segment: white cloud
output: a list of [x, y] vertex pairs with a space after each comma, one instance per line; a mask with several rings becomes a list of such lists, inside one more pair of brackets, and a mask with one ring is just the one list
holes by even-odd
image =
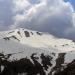
[[14, 7], [13, 11], [15, 12], [20, 11], [18, 12], [23, 11], [25, 10], [25, 11], [29, 8], [30, 4], [27, 0], [13, 0], [13, 5], [14, 3], [13, 7]]
[[72, 29], [74, 29], [74, 23], [75, 25], [74, 21], [75, 17], [73, 15], [74, 10], [73, 9], [72, 5], [68, 2], [64, 2], [64, 0], [37, 0], [40, 2], [38, 3], [33, 3], [33, 4], [29, 1], [31, 0], [13, 0], [14, 9], [13, 7], [13, 9], [15, 17], [14, 15], [13, 19], [14, 21], [13, 25], [10, 26], [10, 29], [15, 28], [21, 27], [28, 28], [35, 30], [44, 31], [48, 32], [60, 37], [69, 37], [68, 35], [72, 32], [72, 33], [75, 32], [75, 31], [72, 31]]

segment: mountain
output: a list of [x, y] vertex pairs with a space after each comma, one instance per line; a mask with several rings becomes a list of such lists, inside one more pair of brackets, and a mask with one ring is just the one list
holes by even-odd
[[75, 46], [75, 42], [74, 40], [70, 40], [62, 38], [58, 38], [48, 33], [46, 33], [35, 31], [30, 30], [21, 28], [18, 29], [7, 31], [0, 32], [0, 75], [75, 75]]

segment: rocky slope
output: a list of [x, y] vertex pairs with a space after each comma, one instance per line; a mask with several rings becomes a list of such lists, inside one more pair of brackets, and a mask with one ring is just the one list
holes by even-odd
[[72, 40], [64, 39], [55, 37], [47, 33], [37, 32], [39, 31], [34, 31], [26, 29], [21, 28], [19, 29], [8, 31], [0, 32], [0, 75], [75, 75], [75, 46], [75, 42]]

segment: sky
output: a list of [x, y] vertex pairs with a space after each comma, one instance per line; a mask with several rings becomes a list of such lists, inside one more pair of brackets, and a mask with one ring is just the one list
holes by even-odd
[[72, 5], [75, 11], [75, 0], [64, 0], [65, 2], [69, 1]]
[[22, 27], [23, 28], [27, 28], [33, 30], [35, 30], [43, 32], [47, 32], [55, 36], [59, 37], [66, 38], [70, 39], [75, 40], [75, 0], [0, 0], [0, 31], [2, 31], [14, 29]]

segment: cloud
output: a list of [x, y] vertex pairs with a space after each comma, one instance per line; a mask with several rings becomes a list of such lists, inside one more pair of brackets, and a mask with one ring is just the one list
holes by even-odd
[[[20, 27], [22, 27], [31, 29], [40, 31], [44, 32], [48, 32], [59, 37], [63, 37], [72, 38], [72, 37], [69, 37], [70, 32], [71, 34], [75, 32], [74, 30], [75, 22], [74, 24], [75, 16], [73, 14], [74, 10], [71, 4], [69, 3], [71, 2], [64, 2], [64, 0], [36, 0], [36, 2], [31, 2], [31, 0], [17, 0], [13, 0], [14, 7], [13, 12], [15, 14], [13, 18], [14, 23], [8, 28], [12, 29]], [[74, 35], [73, 38], [74, 37], [75, 37]], [[35, 0], [32, 0], [33, 1]]]
[[71, 3], [69, 2], [64, 2], [64, 0], [11, 0], [13, 1], [7, 0], [8, 1], [4, 0], [3, 1], [1, 0], [0, 5], [1, 8], [0, 9], [1, 13], [0, 11], [0, 21], [3, 21], [1, 22], [0, 23], [0, 30], [4, 30], [13, 29], [21, 27], [30, 29], [35, 30], [41, 31], [44, 32], [48, 32], [58, 37], [63, 37], [71, 39], [74, 39], [75, 37], [74, 32], [75, 34], [75, 15], [74, 10]]

